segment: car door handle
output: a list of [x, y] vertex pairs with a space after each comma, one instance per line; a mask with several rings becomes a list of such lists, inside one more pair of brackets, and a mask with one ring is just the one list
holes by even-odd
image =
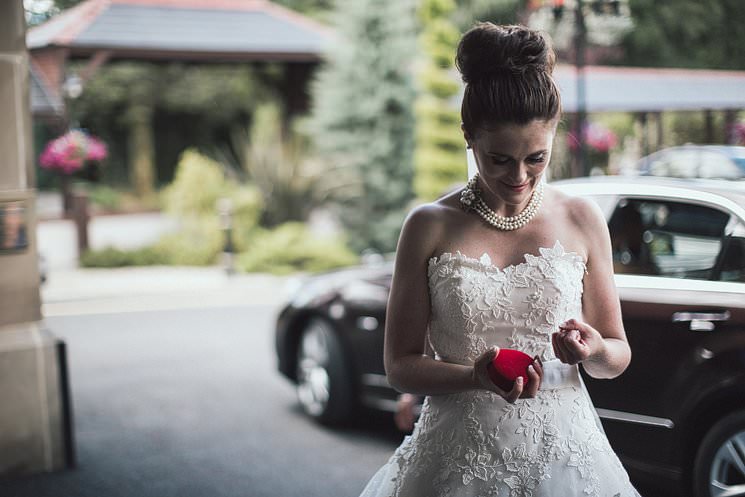
[[690, 322], [690, 331], [713, 331], [715, 328], [714, 322], [726, 321], [730, 319], [730, 311], [724, 311], [722, 312], [675, 312], [672, 316], [672, 320], [674, 323], [683, 322]]

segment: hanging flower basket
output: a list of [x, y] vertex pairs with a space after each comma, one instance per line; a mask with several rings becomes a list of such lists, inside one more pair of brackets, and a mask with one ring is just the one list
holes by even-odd
[[73, 129], [61, 136], [48, 142], [39, 159], [41, 167], [56, 172], [60, 178], [60, 184], [63, 196], [63, 206], [66, 213], [70, 212], [72, 204], [71, 186], [70, 182], [72, 177], [89, 181], [97, 181], [99, 177], [99, 170], [101, 163], [108, 155], [107, 147], [101, 140], [79, 129]]
[[106, 145], [99, 139], [79, 129], [74, 129], [55, 139], [48, 142], [40, 157], [41, 167], [67, 175], [73, 174], [81, 170], [88, 162], [99, 163], [105, 159], [108, 153]]

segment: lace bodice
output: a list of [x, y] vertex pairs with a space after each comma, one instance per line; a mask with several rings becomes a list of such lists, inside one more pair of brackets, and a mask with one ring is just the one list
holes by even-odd
[[429, 260], [428, 274], [432, 305], [429, 338], [430, 343], [438, 358], [450, 362], [470, 364], [491, 345], [520, 350], [533, 356], [539, 354], [544, 361], [554, 359], [550, 336], [567, 318], [581, 318], [582, 281], [586, 265], [579, 254], [565, 251], [558, 240], [552, 248], [539, 248], [539, 255], [525, 254], [524, 262], [501, 269], [491, 263], [489, 256], [485, 253], [479, 260], [459, 253], [446, 253]]

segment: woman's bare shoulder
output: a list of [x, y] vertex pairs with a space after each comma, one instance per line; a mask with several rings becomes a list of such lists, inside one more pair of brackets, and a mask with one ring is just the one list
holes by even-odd
[[609, 250], [610, 237], [604, 214], [598, 205], [592, 200], [577, 196], [573, 196], [551, 188], [553, 198], [552, 207], [556, 207], [555, 213], [561, 212], [564, 224], [561, 229], [582, 246], [582, 251], [588, 264], [594, 263], [596, 257], [600, 256], [604, 257]]
[[421, 204], [414, 208], [408, 215], [404, 223], [399, 244], [399, 251], [414, 252], [421, 257], [430, 257], [443, 238], [451, 231], [451, 227], [459, 222], [463, 213], [456, 195], [452, 194], [428, 203]]
[[591, 200], [586, 198], [567, 194], [557, 189], [549, 187], [552, 208], [557, 209], [553, 212], [560, 212], [564, 213], [571, 224], [578, 229], [582, 231], [595, 231], [600, 225], [604, 226], [605, 222], [603, 214], [598, 205]]
[[405, 227], [431, 229], [446, 226], [462, 215], [463, 211], [458, 200], [459, 194], [453, 193], [440, 198], [432, 202], [421, 204], [416, 207], [409, 213], [405, 222]]

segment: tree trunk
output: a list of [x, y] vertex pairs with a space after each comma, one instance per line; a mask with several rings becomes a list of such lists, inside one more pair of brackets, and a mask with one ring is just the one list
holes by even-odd
[[155, 190], [154, 145], [152, 126], [152, 109], [148, 106], [140, 105], [130, 110], [131, 114], [129, 135], [130, 179], [137, 195], [143, 197], [151, 195]]

